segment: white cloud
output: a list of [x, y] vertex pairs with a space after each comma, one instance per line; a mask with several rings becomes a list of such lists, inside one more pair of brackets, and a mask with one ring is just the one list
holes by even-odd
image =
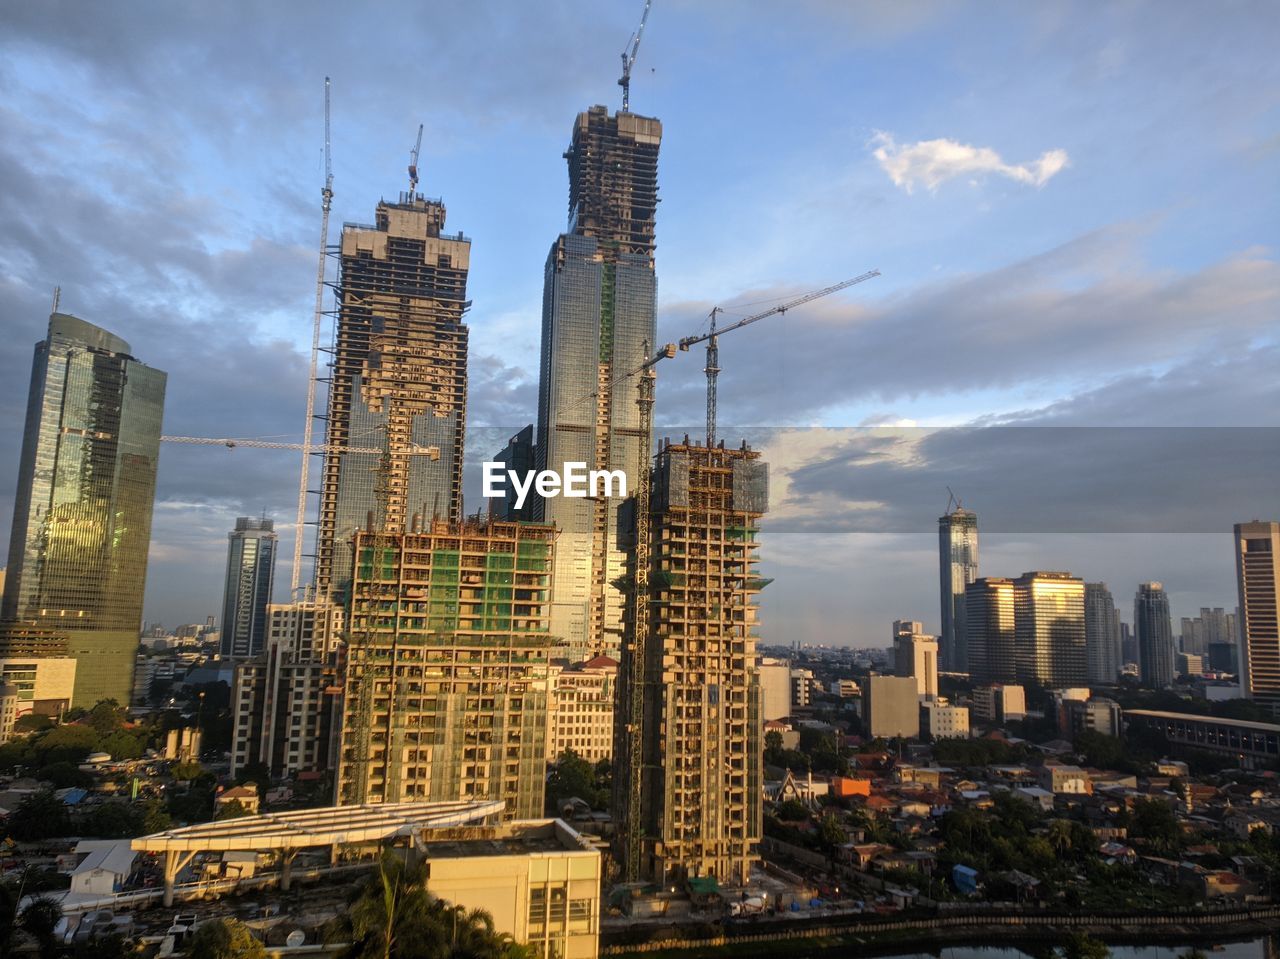
[[898, 144], [890, 133], [878, 132], [873, 139], [875, 158], [896, 185], [911, 193], [918, 182], [933, 192], [945, 181], [960, 176], [977, 176], [994, 173], [1016, 181], [1040, 187], [1069, 164], [1069, 157], [1064, 149], [1047, 150], [1035, 161], [1023, 164], [1007, 164], [995, 150], [988, 147], [976, 147], [948, 139], [925, 140], [910, 144]]

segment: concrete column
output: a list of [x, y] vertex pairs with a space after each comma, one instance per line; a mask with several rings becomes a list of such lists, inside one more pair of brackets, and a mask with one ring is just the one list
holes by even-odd
[[176, 876], [195, 858], [195, 851], [184, 852], [177, 850], [170, 849], [165, 851], [164, 866], [164, 886], [163, 905], [167, 907], [172, 906], [174, 900]]
[[287, 891], [291, 888], [292, 874], [292, 864], [297, 854], [297, 850], [281, 850], [282, 862], [282, 874], [280, 887], [282, 891]]

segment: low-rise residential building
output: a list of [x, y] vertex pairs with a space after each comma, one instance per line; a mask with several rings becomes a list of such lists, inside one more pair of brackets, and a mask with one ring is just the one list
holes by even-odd
[[1078, 766], [1049, 761], [1040, 767], [1038, 774], [1039, 785], [1044, 789], [1054, 794], [1088, 795], [1092, 793], [1092, 785], [1088, 772]]

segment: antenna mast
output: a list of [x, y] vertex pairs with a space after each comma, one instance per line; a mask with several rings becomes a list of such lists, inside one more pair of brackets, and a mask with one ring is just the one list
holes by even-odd
[[309, 466], [313, 451], [313, 432], [318, 359], [323, 311], [323, 293], [326, 267], [328, 227], [333, 191], [333, 180], [330, 145], [330, 77], [325, 77], [325, 118], [324, 149], [325, 181], [322, 190], [322, 223], [316, 287], [311, 354], [302, 449], [302, 459], [295, 531], [294, 553], [291, 573], [290, 598], [296, 599], [300, 587], [303, 541], [306, 518], [306, 500], [309, 481]]

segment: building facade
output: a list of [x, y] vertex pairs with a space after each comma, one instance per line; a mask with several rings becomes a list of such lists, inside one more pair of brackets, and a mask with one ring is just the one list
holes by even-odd
[[1116, 682], [1121, 666], [1121, 648], [1120, 619], [1111, 593], [1105, 583], [1085, 583], [1085, 619], [1089, 682], [1097, 684], [1112, 684]]
[[916, 738], [920, 732], [920, 708], [916, 682], [913, 677], [884, 676], [872, 674], [868, 678], [863, 695], [863, 720], [866, 733], [874, 738]]
[[141, 622], [166, 380], [166, 375], [135, 360], [127, 341], [69, 314], [52, 313], [46, 339], [36, 345], [18, 478], [8, 564], [0, 619], [56, 630], [66, 637], [70, 656], [78, 662], [74, 704], [89, 707], [108, 697], [127, 705], [132, 691], [134, 662]]
[[[464, 319], [471, 241], [461, 234], [445, 234], [446, 210], [443, 201], [402, 193], [398, 203], [379, 202], [374, 225], [345, 224], [341, 235], [336, 334], [328, 402], [326, 443], [332, 448], [351, 448], [365, 452], [330, 452], [325, 456], [317, 537], [316, 582], [321, 597], [343, 591], [351, 579], [352, 544], [357, 529], [407, 532], [438, 519], [461, 520], [468, 334]], [[379, 504], [378, 483], [385, 483], [384, 506]]]
[[220, 649], [223, 659], [241, 659], [256, 655], [264, 649], [268, 628], [268, 606], [271, 602], [277, 541], [272, 519], [242, 517], [237, 519], [235, 530], [228, 534], [229, 543], [220, 636]]
[[1280, 578], [1280, 523], [1255, 521], [1234, 525], [1234, 538], [1239, 604], [1240, 650], [1239, 663], [1242, 687], [1246, 696], [1271, 709], [1273, 713], [1280, 712]]
[[[567, 231], [553, 243], [545, 268], [538, 417], [535, 456], [537, 467], [562, 472], [566, 462], [586, 463], [588, 469], [622, 470], [633, 482], [649, 464], [652, 436], [642, 436], [635, 381], [625, 376], [645, 359], [645, 343], [654, 348], [656, 333], [655, 217], [657, 202], [657, 160], [662, 131], [660, 121], [628, 113], [611, 114], [598, 105], [578, 115], [566, 156], [569, 170], [569, 219]], [[618, 545], [618, 502], [603, 498], [561, 498], [538, 498], [533, 507], [536, 517], [560, 528], [550, 631], [567, 648], [567, 658], [582, 659], [601, 654], [619, 655], [624, 598], [611, 584], [625, 573], [625, 559]]]
[[976, 579], [965, 588], [965, 618], [970, 676], [976, 682], [988, 683], [1016, 682], [1018, 678], [1016, 647], [1014, 587], [1012, 579], [992, 577]]
[[1068, 687], [1085, 685], [1088, 679], [1084, 606], [1084, 584], [1081, 579], [1064, 572], [1031, 571], [1014, 580], [1015, 633], [1018, 680], [1023, 683], [1033, 682], [1046, 687]]
[[782, 720], [792, 715], [791, 668], [789, 661], [762, 656], [757, 668], [761, 688], [762, 710], [763, 721]]
[[[758, 522], [767, 507], [767, 468], [755, 450], [665, 444], [658, 454], [652, 497], [650, 595], [638, 596], [632, 585], [620, 680], [614, 808], [624, 863], [629, 843], [644, 876], [660, 882], [710, 876], [725, 884], [744, 885], [757, 858], [762, 826], [762, 740], [761, 697], [756, 654], [759, 591], [768, 583], [757, 574]], [[636, 641], [634, 609], [638, 602], [650, 603], [651, 634]], [[641, 727], [631, 736], [632, 702], [643, 704]]]
[[260, 653], [236, 664], [232, 688], [233, 735], [231, 775], [259, 762], [267, 766], [273, 777], [292, 776], [302, 772], [323, 773], [335, 769], [341, 712], [340, 650], [344, 616], [342, 608], [326, 600], [270, 605], [267, 611], [266, 644]]
[[893, 637], [895, 656], [895, 671], [898, 676], [909, 676], [916, 679], [918, 694], [922, 700], [936, 699], [938, 695], [938, 668], [939, 646], [936, 638], [923, 633], [922, 623], [898, 620], [893, 623]]
[[970, 711], [968, 707], [931, 701], [926, 701], [921, 706], [921, 714], [925, 721], [924, 728], [933, 739], [949, 738], [970, 738]]
[[967, 645], [969, 636], [966, 621], [966, 591], [968, 586], [978, 578], [978, 531], [976, 514], [958, 505], [939, 519], [939, 545], [941, 616], [940, 654], [943, 670], [968, 673], [970, 667]]
[[974, 687], [972, 695], [972, 718], [981, 722], [1000, 724], [1009, 721], [1023, 720], [1026, 715], [1026, 701], [1024, 688], [1019, 685], [1001, 684]]
[[1153, 688], [1162, 689], [1172, 684], [1175, 673], [1175, 650], [1168, 596], [1160, 582], [1148, 582], [1140, 585], [1135, 595], [1134, 610], [1134, 624], [1139, 656], [1139, 676], [1142, 683]]
[[568, 750], [592, 764], [612, 759], [616, 696], [617, 660], [601, 656], [562, 670], [553, 670], [552, 693], [548, 707], [549, 727], [546, 759], [553, 763]]
[[550, 645], [548, 618], [556, 530], [545, 525], [472, 519], [462, 524], [439, 521], [420, 533], [358, 533], [347, 632], [344, 710], [337, 785], [338, 804], [417, 801], [506, 800], [508, 819], [540, 816], [544, 801]]

